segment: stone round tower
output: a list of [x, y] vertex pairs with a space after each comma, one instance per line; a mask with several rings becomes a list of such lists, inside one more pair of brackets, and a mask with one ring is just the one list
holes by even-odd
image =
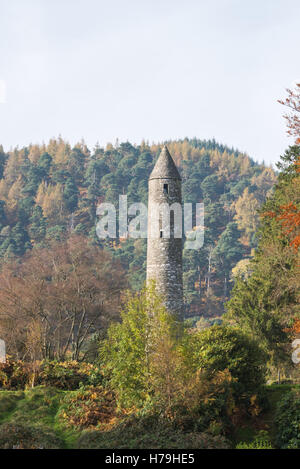
[[149, 178], [148, 209], [148, 232], [147, 255], [147, 283], [155, 279], [157, 292], [161, 295], [168, 310], [182, 318], [183, 314], [183, 295], [182, 272], [182, 218], [181, 177], [171, 156], [166, 146], [164, 146], [161, 153]]

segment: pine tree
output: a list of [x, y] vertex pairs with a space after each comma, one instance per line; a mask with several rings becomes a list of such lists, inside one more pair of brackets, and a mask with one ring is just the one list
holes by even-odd
[[74, 179], [68, 178], [64, 187], [63, 195], [63, 199], [65, 207], [67, 211], [72, 212], [76, 210], [78, 204], [78, 200], [79, 192], [77, 187], [73, 180]]
[[34, 242], [41, 242], [44, 238], [46, 233], [47, 223], [45, 218], [43, 214], [42, 208], [38, 205], [36, 205], [33, 211], [32, 215], [30, 219], [29, 234], [31, 238]]

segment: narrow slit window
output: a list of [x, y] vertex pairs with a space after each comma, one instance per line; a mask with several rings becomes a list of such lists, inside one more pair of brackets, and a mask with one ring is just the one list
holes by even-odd
[[168, 184], [164, 184], [163, 186], [163, 190], [165, 194], [168, 194], [169, 190], [168, 192]]
[[160, 230], [160, 238], [163, 238], [163, 232], [164, 231]]
[[174, 237], [175, 229], [175, 224], [174, 211], [172, 211], [174, 210], [170, 211], [170, 231], [171, 237]]

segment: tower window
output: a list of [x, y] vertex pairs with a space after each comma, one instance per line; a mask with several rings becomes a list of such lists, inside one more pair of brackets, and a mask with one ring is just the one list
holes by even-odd
[[160, 238], [163, 238], [163, 232], [164, 231], [160, 230]]
[[170, 231], [171, 237], [174, 237], [175, 228], [174, 211], [172, 211], [174, 210], [170, 211]]
[[164, 194], [168, 194], [168, 184], [164, 184], [163, 187]]

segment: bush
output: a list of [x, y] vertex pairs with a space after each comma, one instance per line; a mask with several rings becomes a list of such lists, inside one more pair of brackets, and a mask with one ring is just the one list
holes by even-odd
[[[216, 326], [211, 328], [217, 337], [211, 337], [208, 333], [190, 334], [175, 317], [166, 311], [161, 299], [152, 286], [139, 294], [130, 296], [121, 315], [122, 322], [111, 325], [108, 330], [108, 338], [103, 341], [100, 351], [105, 378], [108, 385], [115, 393], [118, 404], [123, 409], [137, 409], [147, 413], [155, 412], [176, 423], [181, 430], [203, 432], [212, 425], [217, 429], [229, 425], [235, 405], [232, 389], [236, 382], [241, 378], [239, 385], [248, 391], [250, 381], [254, 390], [263, 382], [261, 362], [254, 378], [249, 371], [249, 362], [251, 358], [250, 368], [256, 365], [260, 357], [258, 347], [238, 331]], [[217, 341], [217, 353], [224, 360], [219, 363], [213, 362], [214, 354], [207, 360], [209, 348], [214, 346]], [[228, 350], [228, 356], [224, 358], [224, 350]], [[156, 312], [149, 316], [149, 311]], [[252, 401], [254, 409], [255, 398]], [[234, 361], [237, 353], [237, 362]]]
[[266, 366], [266, 355], [257, 344], [240, 330], [234, 327], [222, 326], [216, 325], [202, 331], [195, 333], [192, 337], [192, 355], [189, 359], [193, 362], [198, 369], [203, 369], [210, 373], [227, 369], [233, 378], [232, 386], [235, 398], [239, 401], [241, 397], [248, 397], [256, 395], [261, 389], [265, 382]]
[[199, 432], [209, 431], [209, 433], [216, 435], [224, 434], [231, 425], [232, 414], [235, 407], [231, 389], [232, 383], [232, 379], [228, 370], [221, 372], [216, 372], [212, 377], [204, 372], [195, 374], [187, 381], [183, 385], [183, 389], [177, 398], [173, 400], [168, 408], [168, 412], [162, 412], [160, 405], [155, 405], [155, 399], [153, 408], [159, 410], [164, 417], [173, 422], [176, 427], [186, 432], [194, 431]]
[[70, 392], [65, 397], [63, 401], [58, 414], [58, 418], [64, 422], [67, 426], [85, 428], [96, 426], [101, 423], [108, 423], [116, 414], [116, 404], [114, 396], [111, 392], [99, 387], [91, 387], [89, 388], [82, 388], [77, 391]]
[[15, 390], [24, 390], [29, 383], [32, 375], [32, 370], [30, 364], [20, 361], [8, 361], [5, 363], [0, 363], [0, 389]]
[[96, 385], [101, 383], [102, 376], [98, 367], [89, 363], [72, 361], [66, 362], [45, 361], [41, 364], [41, 368], [37, 380], [38, 383], [47, 386], [51, 386], [65, 390], [73, 390], [78, 388], [82, 385]]
[[37, 426], [31, 427], [23, 424], [10, 423], [0, 424], [0, 449], [49, 449], [62, 448], [63, 445], [61, 439], [56, 436], [54, 432]]
[[[173, 328], [175, 321], [173, 317], [167, 313], [153, 286], [151, 288], [145, 289], [139, 293], [128, 296], [124, 309], [121, 313], [121, 323], [112, 323], [108, 329], [107, 339], [102, 342], [100, 349], [100, 358], [103, 365], [104, 373], [117, 397], [119, 405], [126, 407], [142, 407], [152, 393], [151, 373], [149, 373], [152, 362], [152, 351], [157, 348], [157, 336], [161, 336], [162, 329]], [[156, 312], [150, 316], [149, 311]]]
[[155, 416], [139, 417], [133, 415], [122, 422], [117, 424], [109, 431], [103, 432], [100, 430], [86, 431], [82, 433], [78, 440], [76, 447], [80, 449], [96, 449], [100, 448], [107, 449], [124, 449], [126, 448], [139, 449], [229, 449], [229, 442], [222, 436], [214, 436], [208, 433], [189, 432], [185, 432], [177, 428], [170, 422]]
[[78, 388], [82, 385], [98, 385], [102, 380], [102, 376], [99, 368], [95, 365], [83, 362], [81, 363], [74, 361], [65, 362], [45, 361], [33, 364], [19, 361], [10, 361], [0, 365], [0, 388], [10, 390], [23, 390], [27, 387], [31, 386], [33, 381], [33, 375], [35, 385], [43, 385], [65, 390], [73, 390]]
[[277, 428], [276, 443], [279, 448], [284, 449], [300, 449], [300, 393], [296, 391], [293, 391], [288, 393], [281, 399], [277, 405], [275, 420]]

